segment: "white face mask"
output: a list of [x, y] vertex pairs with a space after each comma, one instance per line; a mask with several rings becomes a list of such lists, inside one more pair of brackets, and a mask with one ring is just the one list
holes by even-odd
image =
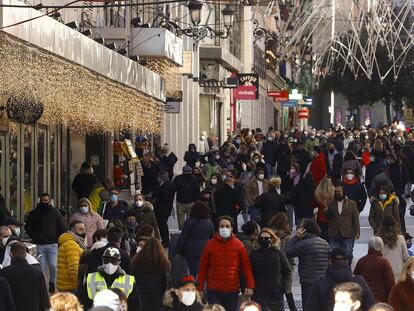
[[354, 177], [354, 175], [352, 174], [347, 174], [346, 177], [348, 180], [352, 180]]
[[87, 206], [81, 206], [80, 208], [80, 212], [83, 214], [87, 214], [89, 211], [89, 207]]
[[218, 179], [214, 178], [210, 180], [212, 181], [211, 182], [213, 185], [217, 184], [217, 180]]
[[259, 163], [260, 160], [256, 158], [257, 159], [254, 159], [255, 164], [256, 163]]
[[8, 242], [9, 237], [6, 237], [1, 240], [3, 246], [6, 246], [7, 240]]
[[182, 293], [182, 296], [181, 301], [185, 306], [189, 306], [193, 305], [196, 298], [196, 292], [194, 291], [186, 291]]
[[137, 205], [135, 206], [142, 207], [144, 203], [142, 200], [138, 200], [135, 204]]
[[224, 239], [226, 239], [230, 237], [231, 235], [231, 229], [227, 228], [219, 228], [219, 235]]
[[201, 140], [205, 140], [206, 138], [207, 137], [203, 135], [202, 137], [201, 135]]
[[16, 236], [20, 237], [21, 231], [22, 230], [18, 227], [16, 227], [14, 231], [16, 235]]
[[141, 245], [140, 247], [139, 245], [136, 250], [136, 253], [139, 253], [142, 249]]
[[262, 181], [262, 179], [263, 181], [265, 177], [264, 174], [259, 174], [258, 177], [258, 179]]
[[119, 265], [115, 265], [111, 263], [107, 263], [109, 264], [104, 264], [103, 267], [104, 271], [109, 275], [111, 275], [115, 273], [118, 269]]

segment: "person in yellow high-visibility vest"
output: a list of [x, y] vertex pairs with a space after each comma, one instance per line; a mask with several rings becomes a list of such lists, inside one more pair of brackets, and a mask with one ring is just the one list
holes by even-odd
[[124, 270], [120, 267], [121, 257], [121, 253], [119, 249], [115, 247], [109, 247], [104, 252], [102, 257], [103, 265], [98, 267], [98, 271], [87, 275], [86, 282], [84, 282], [80, 297], [85, 309], [91, 308], [94, 297], [100, 291], [112, 288], [117, 288], [122, 291], [127, 297], [129, 310], [138, 310], [139, 302], [134, 276], [126, 274]]

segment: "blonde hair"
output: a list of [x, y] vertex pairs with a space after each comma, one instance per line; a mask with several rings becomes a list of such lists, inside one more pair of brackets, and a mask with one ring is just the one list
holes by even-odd
[[410, 277], [408, 274], [410, 269], [411, 269], [414, 264], [414, 257], [409, 257], [407, 261], [405, 263], [400, 274], [399, 281], [400, 282], [405, 282], [407, 279], [407, 277], [411, 278]]
[[67, 292], [59, 292], [50, 297], [51, 307], [54, 311], [82, 311], [84, 310], [82, 306], [79, 302], [77, 298], [74, 294]]
[[203, 311], [225, 311], [224, 307], [221, 307], [223, 306], [216, 304], [212, 304], [214, 305], [210, 305], [203, 308]]
[[256, 245], [259, 245], [258, 241], [262, 233], [267, 233], [270, 235], [272, 242], [272, 246], [278, 248], [280, 248], [281, 241], [280, 240], [272, 230], [268, 228], [262, 228], [256, 238], [256, 242], [255, 240]]
[[319, 202], [325, 202], [323, 201], [329, 202], [333, 200], [335, 192], [335, 189], [332, 183], [331, 178], [327, 177], [324, 177], [319, 184], [316, 189], [314, 195], [315, 199]]

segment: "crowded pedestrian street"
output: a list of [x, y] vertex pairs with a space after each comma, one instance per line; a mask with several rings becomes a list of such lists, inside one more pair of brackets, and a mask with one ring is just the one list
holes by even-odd
[[414, 1], [410, 0], [74, 0], [5, 0], [0, 2], [0, 311], [414, 311], [414, 51]]

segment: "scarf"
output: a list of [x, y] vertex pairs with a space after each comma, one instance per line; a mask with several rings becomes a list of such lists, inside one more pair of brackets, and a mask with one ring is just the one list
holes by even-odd
[[343, 177], [343, 183], [347, 185], [353, 185], [357, 184], [359, 180], [358, 179], [358, 178], [354, 176], [355, 177], [351, 180], [349, 180], [345, 177], [344, 179]]
[[83, 238], [79, 236], [75, 233], [74, 232], [70, 232], [74, 237], [76, 241], [83, 250], [86, 250], [87, 246], [86, 241], [85, 241], [86, 239], [86, 235], [85, 238]]

